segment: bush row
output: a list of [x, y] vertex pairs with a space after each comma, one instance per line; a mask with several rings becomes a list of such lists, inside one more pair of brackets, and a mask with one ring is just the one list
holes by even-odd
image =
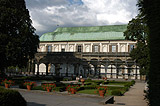
[[3, 106], [27, 106], [27, 104], [25, 100], [18, 91], [5, 89], [4, 88], [0, 88], [0, 105]]
[[116, 89], [118, 90], [112, 90], [111, 95], [120, 96], [122, 96], [123, 95], [121, 91], [122, 90]]

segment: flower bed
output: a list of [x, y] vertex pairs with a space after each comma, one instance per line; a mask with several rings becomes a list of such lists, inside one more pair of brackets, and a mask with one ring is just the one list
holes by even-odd
[[100, 86], [97, 88], [100, 96], [104, 97], [104, 96], [107, 92], [107, 86]]
[[35, 85], [36, 87], [36, 82], [25, 82], [24, 85], [25, 86], [27, 87], [27, 90], [31, 90]]
[[66, 88], [66, 90], [69, 92], [67, 93], [75, 94], [80, 87], [79, 85], [68, 85]]
[[0, 84], [5, 85], [6, 88], [8, 88], [15, 83], [13, 82], [15, 81], [4, 79], [6, 80], [2, 80], [2, 83]]
[[57, 90], [56, 89], [56, 84], [52, 83], [48, 83], [46, 84], [42, 84], [42, 88], [45, 90], [47, 90], [49, 92]]

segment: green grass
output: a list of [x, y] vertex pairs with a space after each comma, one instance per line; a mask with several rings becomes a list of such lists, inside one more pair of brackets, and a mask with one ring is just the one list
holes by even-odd
[[45, 90], [40, 86], [36, 86], [31, 89], [33, 90]]
[[116, 83], [109, 83], [106, 85], [124, 85], [129, 82], [120, 82], [122, 83], [118, 82], [114, 82]]
[[82, 90], [78, 91], [78, 93], [91, 94], [95, 94], [96, 95], [97, 94], [97, 90], [95, 89], [85, 89], [87, 90]]
[[[77, 92], [79, 93], [88, 94], [95, 95], [99, 95], [97, 91], [97, 89], [86, 89], [88, 90], [82, 90]], [[111, 95], [111, 91], [113, 90], [108, 90], [106, 94], [105, 93], [105, 97], [107, 95]], [[122, 93], [123, 93], [123, 92], [122, 91]]]

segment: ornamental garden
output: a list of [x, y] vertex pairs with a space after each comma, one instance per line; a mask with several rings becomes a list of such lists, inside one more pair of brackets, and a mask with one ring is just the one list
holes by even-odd
[[41, 90], [45, 92], [53, 92], [57, 93], [64, 92], [67, 94], [71, 95], [78, 94], [85, 94], [96, 95], [102, 97], [108, 96], [112, 95], [121, 96], [126, 92], [130, 89], [129, 88], [135, 84], [135, 82], [134, 80], [130, 81], [126, 80], [122, 81], [108, 80], [107, 78], [99, 79], [84, 79], [82, 78], [78, 80], [71, 80], [64, 78], [57, 78], [35, 77], [13, 77], [15, 78], [11, 78], [1, 79], [0, 90], [1, 94], [5, 88], [5, 92], [11, 88], [18, 87], [18, 89], [25, 89], [29, 91], [32, 90]]

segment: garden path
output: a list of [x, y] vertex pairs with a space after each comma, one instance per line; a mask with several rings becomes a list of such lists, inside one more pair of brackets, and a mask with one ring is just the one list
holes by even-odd
[[145, 95], [143, 91], [144, 91], [145, 87], [145, 83], [143, 82], [138, 82], [132, 87], [131, 87], [129, 91], [124, 94], [126, 95], [122, 96], [117, 96], [113, 97], [115, 98], [115, 103], [113, 104], [107, 104], [107, 106], [147, 106], [147, 102], [144, 98], [144, 94]]

